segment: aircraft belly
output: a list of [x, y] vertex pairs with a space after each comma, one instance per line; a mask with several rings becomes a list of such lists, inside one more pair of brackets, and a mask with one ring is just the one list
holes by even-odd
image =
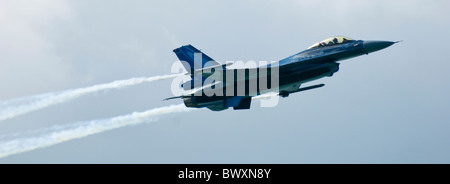
[[338, 71], [338, 65], [340, 64], [334, 63], [325, 63], [327, 64], [322, 64], [317, 66], [305, 67], [298, 67], [291, 69], [287, 71], [279, 72], [283, 74], [281, 75], [280, 76], [280, 86], [288, 85], [294, 83], [304, 83], [321, 78], [327, 76], [329, 76]]

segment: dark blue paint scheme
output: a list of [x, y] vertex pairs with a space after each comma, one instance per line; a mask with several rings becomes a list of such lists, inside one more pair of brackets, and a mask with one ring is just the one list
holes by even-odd
[[[374, 52], [388, 47], [397, 42], [381, 41], [373, 41], [353, 40], [343, 37], [335, 37], [320, 42], [305, 50], [296, 54], [281, 60], [277, 63], [279, 72], [279, 96], [285, 97], [289, 96], [289, 94], [325, 86], [321, 84], [303, 88], [299, 88], [301, 84], [324, 77], [331, 76], [340, 69], [338, 61]], [[190, 66], [189, 70], [193, 80], [184, 83], [184, 88], [193, 89], [197, 88], [202, 89], [202, 85], [195, 86], [193, 81], [197, 79], [202, 81], [203, 83], [208, 75], [205, 74], [195, 75], [198, 70], [212, 67], [214, 72], [222, 72], [223, 78], [223, 83], [229, 84], [240, 85], [237, 78], [233, 81], [226, 81], [226, 71], [228, 70], [226, 65], [221, 65], [215, 61], [210, 62], [212, 59], [191, 45], [187, 45], [173, 50], [179, 59], [185, 63], [182, 64]], [[194, 95], [194, 94], [168, 98], [183, 98], [186, 106], [199, 108], [206, 107], [212, 110], [217, 111], [223, 110], [232, 107], [235, 109], [250, 109], [251, 97], [265, 93], [259, 90], [256, 95], [246, 91], [245, 96], [218, 96]], [[240, 84], [244, 84], [248, 88], [249, 81], [255, 81], [259, 79], [247, 76]], [[251, 68], [246, 70], [255, 70], [258, 75], [260, 70], [266, 68], [272, 68], [271, 64], [257, 68]], [[194, 61], [194, 53], [201, 53], [203, 58], [199, 61]], [[217, 90], [226, 90], [226, 85], [222, 88], [216, 87]], [[267, 75], [271, 76], [270, 69]], [[240, 69], [234, 69], [235, 72]], [[199, 62], [201, 62], [201, 66], [199, 66]]]

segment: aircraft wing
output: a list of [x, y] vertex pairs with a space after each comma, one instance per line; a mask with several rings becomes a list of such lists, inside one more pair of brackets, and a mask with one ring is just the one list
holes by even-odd
[[[191, 77], [197, 76], [201, 76], [204, 78], [208, 78], [217, 81], [223, 81], [224, 73], [227, 74], [233, 74], [233, 73], [237, 74], [237, 78], [233, 77], [235, 81], [239, 81], [255, 79], [259, 77], [259, 78], [266, 77], [271, 73], [270, 69], [260, 68], [227, 68], [225, 67], [231, 64], [225, 64], [223, 65], [215, 66], [196, 70], [191, 73], [185, 74], [187, 75], [191, 75]], [[268, 72], [259, 72], [264, 69], [264, 70]], [[245, 76], [246, 77], [242, 77], [240, 76]]]

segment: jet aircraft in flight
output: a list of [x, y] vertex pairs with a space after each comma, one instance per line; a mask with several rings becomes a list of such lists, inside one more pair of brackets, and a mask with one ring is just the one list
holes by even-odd
[[186, 45], [173, 50], [176, 55], [192, 79], [181, 84], [181, 88], [189, 92], [182, 95], [169, 98], [168, 99], [182, 98], [187, 107], [201, 108], [205, 107], [215, 111], [220, 111], [232, 107], [236, 110], [250, 108], [252, 98], [270, 92], [275, 92], [282, 97], [288, 97], [290, 94], [321, 87], [325, 84], [319, 84], [306, 87], [300, 88], [301, 84], [325, 77], [329, 77], [339, 70], [339, 61], [371, 53], [388, 47], [398, 42], [384, 41], [376, 41], [354, 40], [347, 37], [333, 37], [314, 44], [305, 50], [281, 60], [277, 62], [268, 63], [262, 66], [258, 66], [246, 68], [232, 68], [232, 64], [221, 64], [200, 51], [191, 45]]

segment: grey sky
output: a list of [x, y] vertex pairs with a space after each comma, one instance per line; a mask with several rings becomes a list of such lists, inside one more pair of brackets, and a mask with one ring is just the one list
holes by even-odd
[[[241, 60], [278, 60], [301, 51], [316, 42], [332, 36], [343, 35], [354, 39], [404, 41], [380, 52], [343, 61], [338, 74], [312, 83], [326, 83], [324, 88], [293, 95], [280, 101], [276, 108], [260, 108], [258, 102], [252, 104], [252, 110], [214, 112], [203, 110], [181, 114], [163, 116], [159, 121], [119, 129], [0, 159], [0, 163], [450, 163], [450, 125], [449, 104], [450, 85], [448, 48], [450, 27], [449, 1], [402, 0], [396, 1], [316, 1], [188, 1], [75, 1], [53, 0], [42, 1], [0, 0], [0, 100], [81, 87], [135, 77], [170, 74], [170, 67], [177, 59], [171, 50], [185, 44], [192, 44], [219, 62]], [[65, 103], [0, 122], [0, 135], [78, 121], [106, 118], [178, 103], [182, 100], [161, 101], [170, 95], [170, 80], [166, 80], [90, 95]]]

